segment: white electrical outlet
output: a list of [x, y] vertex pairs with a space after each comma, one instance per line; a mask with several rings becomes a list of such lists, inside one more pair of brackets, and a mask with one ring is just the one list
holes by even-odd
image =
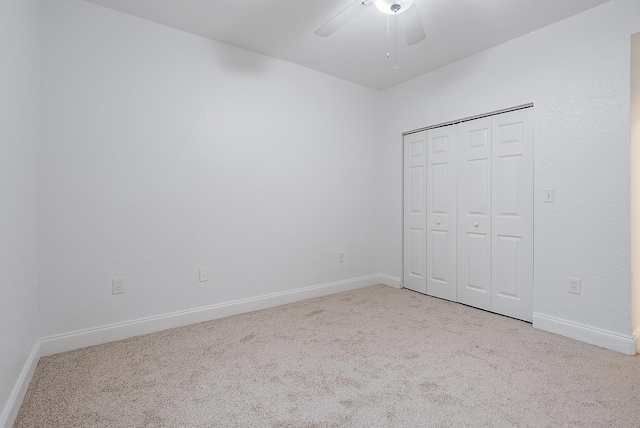
[[568, 278], [568, 292], [574, 294], [581, 294], [581, 279], [573, 278], [569, 277], [571, 278]]
[[545, 189], [544, 191], [543, 189], [544, 195], [544, 202], [549, 203], [553, 203], [554, 201], [554, 189]]
[[344, 252], [338, 252], [338, 261], [339, 263], [343, 263], [344, 261]]
[[118, 278], [116, 279], [112, 279], [112, 294], [123, 294], [124, 292], [124, 279], [122, 278]]
[[207, 273], [207, 269], [200, 269], [199, 272], [199, 282], [206, 282], [207, 280], [208, 275]]

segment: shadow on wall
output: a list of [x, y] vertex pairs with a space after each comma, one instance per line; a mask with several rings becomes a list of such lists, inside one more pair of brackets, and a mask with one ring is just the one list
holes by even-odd
[[250, 51], [228, 46], [223, 46], [213, 52], [217, 60], [216, 61], [231, 72], [243, 74], [260, 74], [267, 69], [271, 58], [261, 54], [254, 53]]

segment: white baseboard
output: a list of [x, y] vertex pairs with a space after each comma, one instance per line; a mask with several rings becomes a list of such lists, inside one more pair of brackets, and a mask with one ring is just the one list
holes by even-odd
[[638, 328], [637, 328], [633, 334], [633, 338], [635, 346], [635, 349], [636, 353], [640, 351], [640, 327]]
[[380, 279], [380, 283], [397, 289], [401, 289], [403, 287], [400, 278], [384, 274], [380, 273], [382, 274], [379, 274]]
[[5, 406], [0, 415], [0, 427], [5, 428], [10, 428], [13, 426], [24, 397], [37, 366], [40, 356], [40, 342], [38, 339], [33, 347], [31, 352], [26, 361], [5, 405]]
[[40, 355], [45, 356], [114, 341], [145, 334], [244, 313], [308, 299], [383, 283], [392, 286], [394, 278], [385, 275], [377, 274], [282, 292], [224, 303], [142, 319], [49, 337], [41, 338]]
[[602, 347], [629, 355], [635, 355], [638, 349], [637, 343], [640, 330], [638, 330], [634, 336], [626, 336], [586, 326], [549, 316], [533, 313], [533, 326], [536, 328]]

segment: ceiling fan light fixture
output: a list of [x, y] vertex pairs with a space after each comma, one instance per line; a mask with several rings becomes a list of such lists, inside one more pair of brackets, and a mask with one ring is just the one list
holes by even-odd
[[392, 15], [401, 13], [405, 11], [412, 6], [415, 0], [373, 0], [373, 2], [378, 9], [385, 14]]

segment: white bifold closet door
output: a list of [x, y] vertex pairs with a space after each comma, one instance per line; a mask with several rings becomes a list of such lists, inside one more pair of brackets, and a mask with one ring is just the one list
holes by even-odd
[[456, 269], [457, 193], [457, 125], [432, 129], [427, 132], [427, 262], [427, 294], [445, 299], [456, 301], [457, 291]]
[[405, 168], [404, 219], [404, 284], [407, 288], [528, 321], [532, 321], [533, 305], [533, 109], [527, 108], [408, 135], [404, 139]]
[[404, 257], [403, 280], [404, 287], [423, 293], [427, 293], [426, 278], [427, 265], [426, 246], [426, 198], [427, 194], [426, 187], [426, 153], [426, 130], [404, 136], [403, 146], [404, 154], [404, 238], [403, 259]]
[[497, 115], [492, 117], [492, 302], [491, 311], [532, 322], [533, 303], [533, 109], [525, 109]]
[[462, 303], [487, 310], [491, 310], [491, 244], [492, 238], [491, 193], [492, 162], [491, 149], [491, 117], [460, 123], [459, 128], [459, 180], [458, 203], [458, 300]]
[[533, 304], [533, 109], [524, 109], [466, 122], [459, 124], [458, 251], [458, 301], [469, 305], [527, 321], [532, 321]]

